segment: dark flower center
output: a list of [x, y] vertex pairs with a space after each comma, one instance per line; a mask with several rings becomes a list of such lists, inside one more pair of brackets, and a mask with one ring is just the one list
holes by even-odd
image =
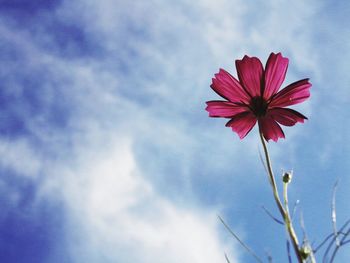
[[262, 117], [266, 115], [267, 107], [268, 109], [268, 104], [262, 97], [258, 96], [252, 98], [249, 106], [252, 111], [256, 117]]

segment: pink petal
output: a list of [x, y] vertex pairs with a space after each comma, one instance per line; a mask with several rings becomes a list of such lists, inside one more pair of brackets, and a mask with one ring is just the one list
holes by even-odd
[[309, 83], [308, 79], [305, 79], [298, 81], [291, 84], [277, 93], [272, 99], [271, 104], [270, 102], [270, 107], [284, 107], [300, 103], [304, 101], [308, 98], [310, 97], [310, 92], [309, 90], [312, 85]]
[[206, 110], [210, 113], [209, 114], [210, 117], [226, 117], [224, 118], [232, 117], [237, 114], [248, 110], [247, 109], [246, 107], [229, 102], [225, 101], [209, 101], [205, 103], [207, 104]]
[[259, 119], [259, 127], [262, 132], [264, 137], [267, 141], [271, 139], [276, 142], [277, 142], [278, 138], [285, 138], [284, 132], [283, 131], [276, 121], [270, 116], [266, 115], [268, 116], [262, 117], [264, 118]]
[[231, 127], [233, 131], [237, 133], [241, 140], [242, 139], [243, 139], [251, 130], [254, 126], [257, 120], [253, 113], [246, 111], [248, 112], [243, 112], [238, 114], [232, 118], [229, 122], [226, 123], [226, 127]]
[[303, 123], [305, 119], [308, 119], [305, 116], [300, 113], [296, 111], [291, 109], [281, 108], [273, 108], [268, 111], [268, 113], [272, 118], [273, 119], [279, 123], [286, 126], [292, 126], [299, 122]]
[[226, 71], [222, 69], [219, 70], [219, 71], [212, 80], [211, 88], [217, 93], [224, 98], [232, 102], [247, 103], [249, 103], [249, 96], [244, 90], [239, 82], [230, 74]]
[[250, 95], [252, 97], [259, 96], [261, 95], [261, 91], [263, 74], [263, 67], [259, 59], [255, 57], [251, 57], [245, 56], [242, 60], [236, 60], [236, 67], [239, 79], [245, 89]]
[[285, 78], [286, 73], [287, 71], [289, 59], [287, 58], [282, 57], [281, 53], [276, 54], [272, 53], [271, 53], [266, 64], [265, 71], [265, 82], [264, 99], [268, 99], [278, 91]]

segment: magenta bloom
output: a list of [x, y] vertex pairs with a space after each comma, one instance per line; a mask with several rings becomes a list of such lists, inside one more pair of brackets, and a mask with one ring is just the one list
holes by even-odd
[[222, 68], [215, 76], [212, 80], [211, 88], [227, 101], [208, 101], [206, 109], [209, 113], [209, 117], [216, 117], [231, 118], [226, 124], [227, 127], [231, 127], [239, 136], [242, 140], [248, 134], [257, 122], [260, 130], [266, 140], [271, 140], [276, 141], [280, 138], [285, 138], [284, 133], [279, 124], [287, 126], [292, 126], [299, 122], [303, 123], [307, 118], [300, 113], [294, 110], [284, 107], [300, 103], [309, 98], [310, 94], [309, 90], [312, 84], [306, 79], [300, 80], [289, 85], [282, 90], [278, 91], [285, 78], [288, 66], [288, 58], [284, 58], [280, 53], [277, 54], [271, 53], [268, 59], [264, 71], [261, 61], [255, 57], [244, 56], [242, 60], [236, 60], [236, 67], [239, 81]]

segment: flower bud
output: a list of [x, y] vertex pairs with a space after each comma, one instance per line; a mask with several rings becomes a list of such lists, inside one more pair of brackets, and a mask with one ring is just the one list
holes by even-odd
[[283, 182], [287, 184], [291, 182], [292, 177], [292, 173], [290, 172], [285, 172], [283, 176]]
[[299, 250], [300, 255], [304, 261], [305, 260], [309, 257], [310, 253], [311, 255], [311, 250], [309, 246], [302, 246]]

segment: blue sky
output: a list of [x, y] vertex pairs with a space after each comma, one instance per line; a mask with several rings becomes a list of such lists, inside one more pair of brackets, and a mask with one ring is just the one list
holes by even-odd
[[[332, 187], [336, 180], [340, 180], [337, 196], [338, 226], [350, 218], [349, 167], [350, 150], [349, 96], [350, 78], [348, 72], [350, 57], [349, 3], [345, 1], [260, 1], [226, 0], [172, 1], [52, 0], [48, 1], [2, 0], [0, 4], [0, 156], [0, 262], [117, 262], [164, 263], [225, 262], [224, 253], [228, 254], [232, 262], [255, 262], [229, 235], [217, 219], [219, 213], [249, 246], [267, 262], [267, 254], [271, 254], [276, 262], [286, 262], [284, 229], [272, 221], [261, 209], [262, 204], [277, 215], [259, 156], [259, 140], [256, 128], [242, 141], [229, 129], [224, 127], [225, 120], [209, 118], [204, 110], [206, 100], [219, 99], [209, 87], [214, 74], [222, 67], [235, 74], [234, 61], [246, 54], [260, 57], [264, 64], [270, 52], [280, 52], [291, 60], [284, 85], [309, 76], [313, 85], [309, 102], [294, 107], [310, 118], [306, 123], [285, 129], [286, 139], [269, 145], [276, 174], [293, 169], [294, 175], [290, 191], [290, 201], [300, 200], [298, 215], [302, 212], [309, 238], [317, 244], [332, 231], [330, 208]], [[344, 248], [338, 255], [337, 262], [348, 262], [350, 258], [349, 248]]]

